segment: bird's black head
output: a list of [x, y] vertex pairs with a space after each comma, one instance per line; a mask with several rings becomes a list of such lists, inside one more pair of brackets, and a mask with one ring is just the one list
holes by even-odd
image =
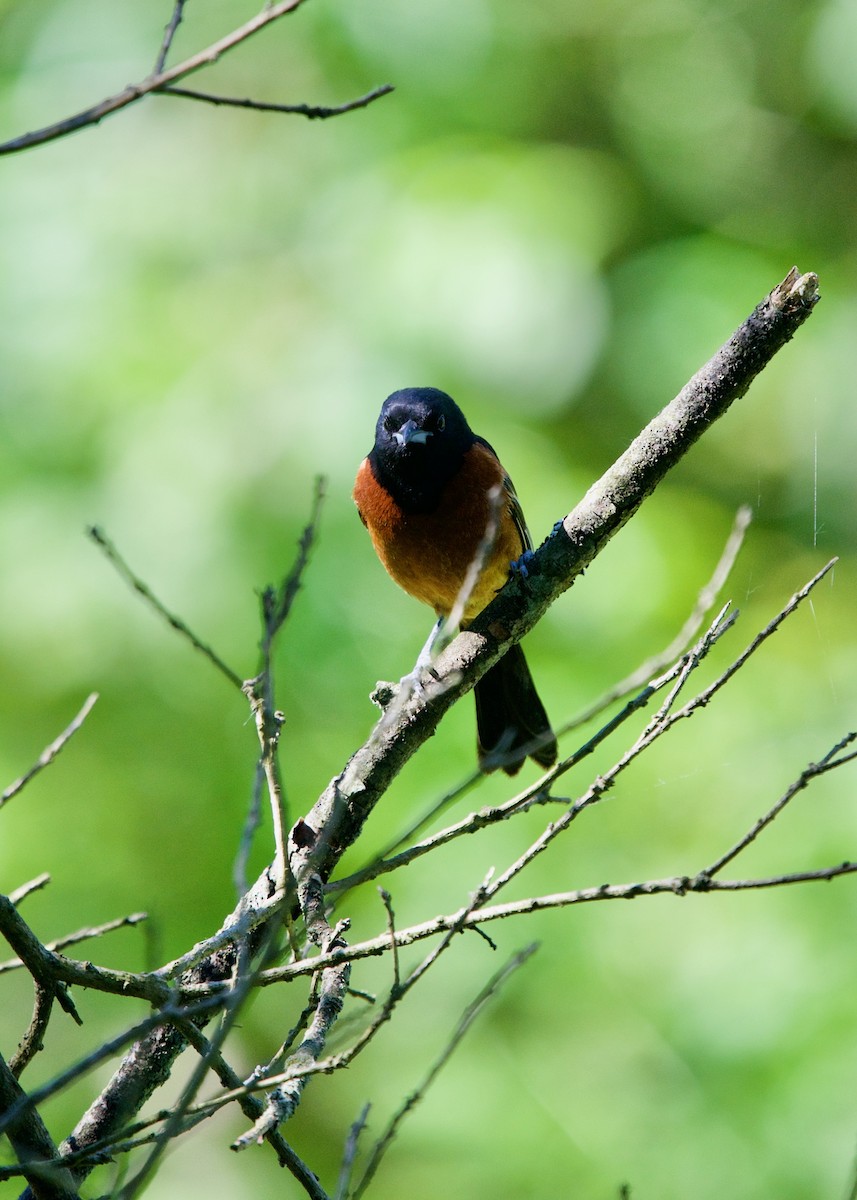
[[444, 487], [457, 471], [465, 454], [476, 440], [463, 414], [451, 397], [436, 388], [404, 388], [391, 394], [383, 404], [376, 427], [375, 443], [369, 458], [375, 477], [405, 511], [426, 513], [434, 508]]

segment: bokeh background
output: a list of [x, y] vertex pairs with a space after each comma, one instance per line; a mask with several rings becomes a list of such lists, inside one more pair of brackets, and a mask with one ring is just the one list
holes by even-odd
[[[384, 395], [401, 385], [433, 383], [450, 391], [505, 458], [538, 541], [794, 263], [820, 275], [823, 300], [806, 327], [528, 638], [528, 654], [549, 710], [561, 724], [674, 636], [717, 559], [739, 504], [751, 504], [756, 519], [726, 590], [742, 617], [705, 677], [725, 663], [831, 555], [842, 556], [834, 574], [718, 700], [645, 759], [521, 881], [517, 895], [698, 871], [732, 844], [802, 770], [856, 724], [855, 493], [857, 335], [857, 9], [846, 0], [644, 0], [362, 0], [314, 0], [192, 81], [203, 89], [279, 102], [340, 103], [387, 81], [398, 90], [372, 107], [323, 123], [153, 97], [89, 130], [0, 163], [0, 782], [11, 782], [70, 719], [91, 689], [102, 696], [83, 733], [2, 815], [0, 884], [5, 892], [46, 870], [53, 880], [23, 911], [43, 939], [142, 909], [150, 922], [80, 951], [110, 965], [155, 966], [215, 928], [233, 903], [232, 868], [251, 794], [256, 738], [241, 697], [130, 592], [83, 533], [96, 521], [154, 590], [243, 676], [257, 666], [257, 590], [287, 570], [320, 472], [329, 488], [313, 564], [277, 654], [284, 764], [292, 813], [303, 813], [372, 727], [371, 687], [408, 670], [432, 618], [385, 579], [353, 509], [349, 490]], [[772, 892], [590, 906], [492, 927], [498, 953], [476, 936], [459, 941], [347, 1075], [314, 1081], [288, 1134], [331, 1188], [347, 1127], [368, 1099], [372, 1137], [442, 1049], [462, 1009], [505, 955], [535, 938], [542, 949], [490, 1007], [395, 1142], [370, 1195], [613, 1198], [627, 1182], [635, 1199], [817, 1200], [846, 1193], [857, 1143], [856, 886], [847, 880]], [[0, 131], [8, 138], [86, 107], [151, 70], [170, 4], [3, 0], [0, 4]], [[853, 777], [843, 772], [814, 784], [733, 870], [736, 877], [818, 867], [857, 856]], [[298, 1194], [265, 1147], [237, 1158], [227, 1145], [244, 1128], [230, 1112], [175, 1148], [148, 1193], [159, 1198]], [[399, 924], [457, 909], [489, 868], [512, 862], [545, 818], [538, 813], [389, 880]], [[448, 717], [375, 814], [348, 865], [357, 866], [473, 768], [473, 717], [469, 700]], [[142, 1006], [81, 994], [84, 1031], [56, 1016], [34, 1082], [142, 1013]], [[250, 1008], [230, 1054], [241, 1071], [269, 1058], [301, 1002], [273, 992]], [[203, 47], [254, 13], [236, 0], [188, 4], [172, 61]], [[6, 976], [0, 1028], [8, 1056], [30, 1015], [27, 981]], [[355, 938], [384, 928], [381, 904], [372, 885], [347, 899]], [[57, 1139], [68, 1131], [93, 1090], [89, 1079], [44, 1110]], [[567, 784], [575, 793], [626, 747], [629, 731]], [[510, 795], [507, 781], [491, 778], [452, 813]], [[387, 964], [359, 967], [354, 985], [381, 991], [390, 980]], [[253, 871], [271, 856], [267, 821], [253, 849]]]

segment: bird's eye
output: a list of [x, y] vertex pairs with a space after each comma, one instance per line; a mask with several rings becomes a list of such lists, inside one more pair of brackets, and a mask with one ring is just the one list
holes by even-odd
[[436, 426], [439, 433], [444, 430], [446, 424], [444, 415], [440, 414], [438, 418]]
[[387, 415], [384, 419], [383, 424], [384, 428], [387, 432], [391, 432], [397, 428], [397, 420], [391, 415]]

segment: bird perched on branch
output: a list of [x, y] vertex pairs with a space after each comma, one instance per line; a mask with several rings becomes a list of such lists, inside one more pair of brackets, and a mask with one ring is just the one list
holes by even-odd
[[[359, 468], [353, 494], [361, 518], [371, 535], [378, 557], [393, 580], [408, 593], [432, 607], [440, 619], [448, 618], [459, 600], [461, 628], [467, 628], [508, 580], [510, 569], [533, 547], [514, 487], [490, 444], [473, 433], [460, 409], [448, 394], [433, 388], [408, 388], [393, 393], [384, 401], [376, 427], [374, 446]], [[515, 644], [475, 684], [479, 763], [485, 771], [499, 767], [512, 776], [529, 756], [545, 768], [556, 760], [557, 743], [520, 646]], [[469, 573], [470, 591], [463, 591]]]

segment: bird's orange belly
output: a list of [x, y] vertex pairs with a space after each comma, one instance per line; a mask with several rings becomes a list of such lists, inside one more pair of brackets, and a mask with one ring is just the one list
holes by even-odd
[[466, 495], [461, 474], [450, 482], [437, 509], [430, 513], [403, 513], [374, 478], [367, 462], [361, 471], [354, 495], [380, 560], [394, 581], [409, 594], [432, 607], [438, 615], [448, 615], [466, 580], [470, 566], [483, 557], [481, 569], [464, 607], [463, 624], [470, 622], [489, 603], [508, 579], [510, 562], [519, 557], [524, 548], [515, 525], [506, 518], [505, 503], [501, 497], [497, 533], [489, 548], [483, 545], [492, 511], [488, 493], [497, 482], [488, 460], [483, 479], [471, 472], [466, 477]]

